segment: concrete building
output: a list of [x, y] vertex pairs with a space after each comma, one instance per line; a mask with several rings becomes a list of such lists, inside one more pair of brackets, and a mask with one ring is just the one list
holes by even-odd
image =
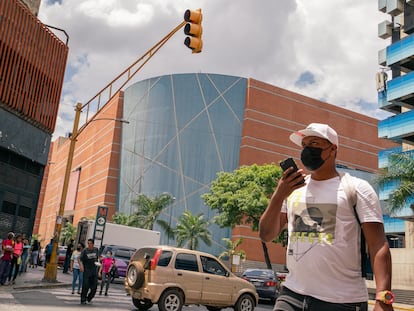
[[[165, 210], [160, 217], [174, 227], [183, 211], [189, 210], [196, 215], [202, 212], [209, 220], [216, 214], [203, 204], [200, 195], [208, 190], [211, 182], [219, 171], [231, 171], [242, 165], [275, 163], [291, 155], [299, 162], [300, 149], [288, 140], [288, 135], [312, 122], [325, 122], [333, 125], [338, 132], [341, 145], [338, 160], [340, 166], [369, 177], [377, 171], [377, 155], [380, 150], [396, 146], [391, 142], [377, 138], [377, 120], [354, 112], [285, 90], [253, 79], [215, 74], [172, 74], [144, 80], [133, 84], [107, 104], [94, 121], [86, 126], [77, 138], [70, 185], [65, 208], [65, 216], [76, 224], [81, 217], [95, 217], [98, 205], [109, 206], [109, 220], [116, 211], [129, 214], [135, 211], [130, 201], [140, 193], [153, 197], [166, 191], [175, 197], [174, 204]], [[53, 143], [49, 160], [51, 164], [45, 179], [44, 199], [38, 207], [43, 211], [38, 232], [45, 240], [52, 236], [56, 214], [61, 193], [61, 187], [68, 151], [69, 139], [61, 138]], [[224, 250], [223, 237], [244, 238], [242, 247], [247, 253], [248, 260], [254, 262], [264, 262], [261, 245], [256, 232], [245, 226], [239, 226], [233, 230], [212, 225], [213, 246], [209, 247], [201, 243], [201, 249], [217, 255]], [[279, 245], [268, 243], [272, 262], [284, 264], [286, 251]], [[162, 233], [161, 243], [172, 244], [176, 243]], [[129, 125], [112, 121], [120, 118], [128, 120]]]
[[[4, 237], [10, 231], [31, 235], [34, 226], [34, 222], [45, 167], [47, 163], [51, 136], [54, 131], [58, 110], [68, 52], [68, 47], [43, 24], [36, 17], [21, 0], [1, 0], [0, 5], [0, 135], [0, 238]], [[36, 6], [38, 1], [30, 1], [34, 4], [33, 9], [36, 13]]]
[[[384, 168], [388, 166], [388, 158], [390, 154], [399, 153], [405, 153], [414, 158], [414, 64], [413, 60], [414, 52], [414, 7], [412, 1], [399, 1], [379, 0], [377, 9], [387, 14], [386, 20], [378, 25], [378, 37], [385, 39], [390, 38], [390, 44], [378, 53], [379, 63], [383, 68], [377, 75], [378, 104], [381, 109], [391, 112], [392, 116], [379, 122], [378, 131], [378, 136], [397, 143], [398, 147], [381, 151], [379, 155], [379, 167]], [[414, 237], [413, 233], [414, 212], [412, 208], [414, 203], [414, 194], [411, 201], [395, 215], [394, 226], [389, 226], [387, 231], [395, 237], [391, 244], [402, 247], [414, 248]], [[380, 190], [380, 197], [386, 200], [397, 185], [389, 185]]]

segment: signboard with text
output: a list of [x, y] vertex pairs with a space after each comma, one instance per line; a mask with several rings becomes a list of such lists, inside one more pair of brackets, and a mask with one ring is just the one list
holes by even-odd
[[106, 222], [107, 221], [108, 207], [104, 206], [98, 206], [96, 218], [95, 223], [94, 234], [93, 238], [95, 242], [94, 243], [96, 247], [101, 248], [104, 235], [104, 234]]

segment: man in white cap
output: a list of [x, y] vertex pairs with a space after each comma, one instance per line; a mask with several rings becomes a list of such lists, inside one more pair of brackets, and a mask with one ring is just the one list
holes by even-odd
[[287, 265], [289, 273], [273, 310], [292, 311], [301, 310], [318, 311], [367, 310], [368, 294], [361, 266], [361, 230], [358, 221], [362, 224], [362, 230], [367, 243], [375, 276], [377, 296], [374, 310], [393, 310], [392, 303], [394, 299], [391, 289], [391, 257], [382, 221], [382, 213], [377, 195], [369, 183], [359, 178], [348, 176], [347, 180], [353, 184], [356, 205], [355, 210], [349, 196], [349, 186], [344, 185], [343, 176], [336, 171], [336, 157], [338, 149], [338, 135], [329, 125], [317, 123], [312, 123], [306, 128], [290, 135], [291, 141], [302, 147], [301, 161], [311, 174], [306, 176], [301, 168], [296, 172], [290, 167], [283, 174], [265, 212], [260, 219], [259, 232], [262, 240], [268, 242], [272, 240], [288, 225], [289, 238], [287, 250]]

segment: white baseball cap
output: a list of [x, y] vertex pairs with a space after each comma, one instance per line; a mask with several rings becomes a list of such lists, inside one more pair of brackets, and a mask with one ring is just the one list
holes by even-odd
[[329, 126], [325, 124], [317, 123], [311, 123], [304, 129], [291, 134], [289, 138], [294, 143], [299, 146], [302, 146], [302, 138], [309, 136], [314, 136], [322, 138], [327, 140], [338, 147], [338, 136], [335, 130]]

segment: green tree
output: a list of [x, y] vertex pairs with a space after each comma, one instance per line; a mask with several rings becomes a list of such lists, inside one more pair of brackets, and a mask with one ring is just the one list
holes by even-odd
[[399, 154], [394, 154], [390, 155], [388, 168], [384, 169], [381, 175], [376, 179], [381, 188], [388, 184], [393, 184], [398, 186], [392, 192], [389, 197], [387, 207], [387, 212], [391, 215], [396, 213], [409, 204], [411, 208], [414, 212], [413, 196], [414, 190], [414, 164], [413, 153], [403, 153]]
[[66, 245], [71, 239], [75, 239], [76, 235], [77, 229], [72, 223], [68, 222], [66, 222], [65, 226], [61, 231], [61, 241], [62, 245]]
[[[237, 225], [244, 224], [250, 225], [253, 231], [258, 231], [259, 220], [266, 208], [273, 192], [283, 171], [276, 164], [258, 165], [254, 164], [250, 166], [243, 166], [231, 172], [221, 172], [217, 174], [217, 179], [213, 181], [210, 188], [210, 192], [203, 194], [202, 198], [207, 206], [218, 212], [214, 220], [218, 224], [222, 227], [229, 227], [233, 228]], [[265, 259], [267, 267], [271, 269], [271, 263], [267, 251], [266, 243], [262, 242]]]
[[200, 238], [206, 245], [210, 246], [212, 242], [211, 241], [211, 234], [207, 227], [211, 224], [205, 220], [203, 214], [194, 215], [189, 211], [187, 210], [179, 217], [177, 225], [175, 229], [175, 234], [177, 242], [177, 247], [186, 247], [189, 249], [194, 250], [198, 249]]
[[137, 208], [135, 212], [130, 216], [128, 225], [142, 228], [146, 229], [153, 230], [154, 224], [158, 223], [162, 228], [167, 222], [157, 219], [162, 212], [167, 207], [174, 202], [175, 198], [168, 193], [163, 193], [153, 198], [143, 194], [139, 194], [136, 199], [132, 200], [132, 204]]
[[130, 220], [130, 216], [119, 212], [116, 212], [113, 216], [113, 223], [123, 225], [128, 225]]

